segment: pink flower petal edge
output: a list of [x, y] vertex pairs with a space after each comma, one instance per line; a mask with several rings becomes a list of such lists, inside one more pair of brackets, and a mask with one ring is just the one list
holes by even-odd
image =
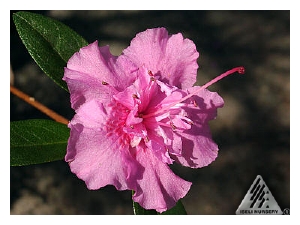
[[199, 54], [194, 43], [188, 39], [184, 39], [181, 33], [170, 36], [165, 28], [160, 28], [156, 29], [149, 29], [143, 32], [137, 34], [135, 38], [131, 42], [130, 46], [123, 51], [124, 55], [128, 56], [138, 67], [144, 66], [152, 71], [153, 74], [159, 75], [161, 80], [173, 86], [176, 86], [183, 89], [191, 87], [196, 81], [198, 65], [197, 61]]

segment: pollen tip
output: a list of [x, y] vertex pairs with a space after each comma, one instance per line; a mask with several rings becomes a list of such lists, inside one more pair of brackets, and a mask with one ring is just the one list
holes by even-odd
[[140, 99], [139, 98], [137, 94], [132, 94], [132, 97], [136, 99]]
[[242, 66], [238, 68], [238, 73], [241, 74], [245, 74], [245, 68]]
[[148, 70], [148, 75], [150, 76], [154, 76], [151, 70]]

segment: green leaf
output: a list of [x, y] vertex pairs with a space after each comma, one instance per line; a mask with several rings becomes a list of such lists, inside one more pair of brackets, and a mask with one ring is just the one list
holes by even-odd
[[[133, 201], [133, 206], [134, 214], [137, 215], [187, 215], [187, 213], [181, 201], [179, 199], [178, 201], [174, 207], [162, 213], [159, 213], [155, 210], [147, 210], [142, 207], [137, 203]], [[132, 196], [134, 193], [135, 192], [132, 192]]]
[[60, 86], [68, 92], [67, 84], [62, 79], [64, 72], [64, 68], [70, 57], [82, 47], [88, 45], [87, 41], [69, 27], [60, 22], [42, 15], [28, 12], [21, 11], [13, 14], [13, 20], [19, 35], [23, 43], [31, 56], [42, 70]]
[[142, 207], [137, 203], [133, 201], [133, 205], [134, 215], [158, 215], [159, 213], [157, 211], [153, 210], [147, 210]]
[[187, 213], [181, 201], [179, 200], [174, 207], [162, 213], [162, 215], [187, 215]]
[[67, 143], [70, 131], [66, 125], [50, 120], [32, 119], [34, 120], [28, 120], [16, 121], [10, 122], [10, 162], [11, 166], [22, 166], [26, 165], [44, 163], [63, 159], [66, 153]]

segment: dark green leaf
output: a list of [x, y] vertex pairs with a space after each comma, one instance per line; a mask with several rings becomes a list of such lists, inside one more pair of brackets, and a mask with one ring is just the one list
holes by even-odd
[[174, 207], [162, 213], [162, 215], [187, 215], [187, 213], [181, 201], [179, 200]]
[[133, 206], [134, 214], [137, 215], [155, 215], [160, 214], [157, 211], [153, 210], [147, 210], [143, 208], [137, 203], [133, 201]]
[[[187, 215], [187, 213], [181, 201], [179, 200], [176, 205], [172, 208], [162, 213], [159, 213], [155, 210], [147, 210], [142, 207], [137, 203], [133, 201], [133, 206], [134, 214], [137, 215]], [[134, 193], [135, 192], [132, 192], [132, 196]]]
[[67, 143], [70, 131], [66, 125], [50, 120], [43, 120], [36, 119], [32, 120], [28, 120], [16, 121], [10, 123], [10, 162], [11, 166], [22, 166], [26, 165], [44, 163], [63, 159], [66, 153]]
[[64, 68], [70, 57], [82, 47], [88, 44], [82, 37], [70, 28], [62, 23], [53, 19], [38, 14], [21, 11], [13, 14], [13, 20], [19, 35], [26, 48], [31, 56], [40, 68], [61, 87], [68, 91], [67, 85], [62, 79], [64, 72]]

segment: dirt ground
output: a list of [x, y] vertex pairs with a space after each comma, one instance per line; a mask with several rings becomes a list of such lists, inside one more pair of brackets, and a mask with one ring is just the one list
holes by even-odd
[[[204, 168], [198, 169], [185, 168], [179, 165], [171, 166], [177, 175], [194, 183], [188, 194], [182, 201], [189, 214], [227, 215], [234, 214], [257, 175], [261, 175], [269, 188], [281, 209], [290, 208], [290, 11], [284, 11], [168, 11], [160, 10], [158, 11], [34, 11], [61, 21], [72, 28], [90, 42], [98, 40], [100, 45], [110, 45], [112, 53], [117, 55], [129, 45], [130, 41], [137, 33], [153, 27], [166, 27], [170, 34], [181, 32], [185, 37], [194, 41], [200, 54], [198, 76], [198, 85], [203, 84], [229, 69], [242, 65], [246, 68], [246, 74], [242, 76], [237, 75], [229, 77], [210, 87], [210, 91], [216, 91], [224, 98], [225, 106], [219, 110], [217, 119], [211, 122], [211, 131], [214, 139], [219, 146], [219, 155], [215, 162]], [[96, 191], [89, 191], [83, 182], [70, 172], [68, 165], [64, 160], [45, 164], [10, 168], [10, 214], [17, 214], [127, 214], [133, 214], [130, 191], [118, 192], [111, 185]], [[11, 22], [10, 60], [14, 76], [14, 85], [55, 111], [71, 120], [74, 113], [69, 104], [69, 94], [60, 88], [41, 71], [31, 58], [19, 38], [13, 23]], [[11, 94], [10, 105], [11, 121], [35, 118], [49, 118]]]

